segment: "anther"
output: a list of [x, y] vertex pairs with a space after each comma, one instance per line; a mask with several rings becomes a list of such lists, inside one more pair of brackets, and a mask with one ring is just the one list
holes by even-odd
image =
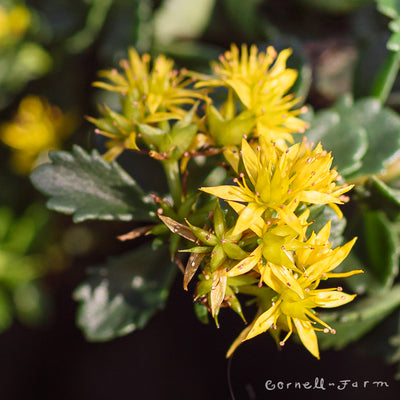
[[280, 341], [280, 343], [279, 343], [282, 348], [285, 344], [285, 342], [284, 341]]
[[328, 333], [329, 331], [329, 329], [328, 328], [324, 328], [323, 331], [324, 333]]
[[332, 334], [336, 334], [336, 330], [335, 329], [331, 329], [330, 332]]
[[337, 286], [337, 291], [341, 292], [342, 290], [343, 292], [343, 289], [340, 285], [338, 288]]

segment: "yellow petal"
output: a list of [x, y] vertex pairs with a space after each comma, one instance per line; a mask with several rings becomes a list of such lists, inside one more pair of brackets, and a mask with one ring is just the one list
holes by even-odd
[[350, 295], [342, 292], [336, 291], [320, 291], [316, 290], [312, 293], [316, 295], [315, 300], [319, 307], [327, 308], [331, 308], [340, 306], [350, 302], [357, 296], [355, 295]]
[[313, 355], [319, 360], [319, 351], [317, 338], [314, 329], [309, 321], [303, 321], [293, 317], [293, 321], [296, 327], [299, 337], [303, 344], [307, 349]]
[[244, 340], [248, 340], [268, 330], [277, 318], [278, 317], [277, 313], [280, 302], [279, 300], [274, 306], [270, 307], [267, 311], [262, 314], [255, 320], [254, 324]]
[[260, 245], [247, 257], [236, 264], [232, 269], [228, 271], [226, 275], [230, 277], [232, 277], [245, 274], [249, 271], [254, 268], [261, 259], [262, 255], [262, 250], [263, 246], [261, 245]]
[[278, 266], [272, 263], [268, 263], [271, 269], [274, 274], [282, 283], [282, 285], [293, 290], [302, 300], [304, 297], [304, 293], [303, 289], [299, 283], [294, 277], [292, 272], [284, 267], [280, 266], [281, 265]]
[[362, 270], [352, 270], [352, 271], [341, 273], [328, 273], [324, 276], [327, 278], [343, 278], [351, 276], [356, 274], [363, 273], [365, 272]]
[[257, 180], [258, 174], [258, 164], [257, 157], [253, 150], [246, 140], [244, 138], [242, 141], [242, 155], [243, 163], [245, 167], [247, 173], [253, 185], [255, 185]]
[[198, 190], [208, 193], [225, 200], [244, 202], [249, 202], [254, 199], [241, 188], [237, 186], [223, 185], [222, 186], [210, 187], [202, 187]]
[[261, 217], [265, 210], [265, 206], [256, 204], [258, 203], [251, 202], [242, 210], [237, 221], [232, 234], [236, 235], [246, 230], [246, 229], [250, 229], [253, 224]]

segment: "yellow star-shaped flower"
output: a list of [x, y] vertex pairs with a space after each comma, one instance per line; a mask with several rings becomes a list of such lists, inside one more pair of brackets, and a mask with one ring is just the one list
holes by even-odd
[[241, 211], [234, 230], [235, 235], [251, 227], [259, 217], [269, 218], [274, 217], [274, 214], [298, 233], [301, 239], [304, 237], [304, 228], [295, 212], [300, 203], [315, 204], [329, 204], [341, 217], [341, 213], [336, 204], [344, 204], [342, 195], [353, 187], [348, 185], [336, 186], [338, 175], [337, 171], [331, 168], [333, 157], [323, 149], [320, 143], [312, 150], [304, 141], [300, 144], [296, 144], [283, 151], [261, 139], [260, 144], [255, 150], [243, 139], [241, 153], [246, 173], [240, 173], [241, 180], [236, 179], [237, 186], [225, 185], [214, 187], [202, 187], [200, 190], [231, 202], [245, 203], [246, 207]]

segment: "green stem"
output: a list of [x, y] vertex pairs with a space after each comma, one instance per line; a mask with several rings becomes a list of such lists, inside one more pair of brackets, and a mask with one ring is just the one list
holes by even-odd
[[385, 103], [390, 93], [396, 78], [400, 65], [400, 52], [393, 52], [391, 51], [386, 58], [373, 84], [371, 92], [372, 96], [377, 98], [383, 103]]
[[174, 204], [175, 210], [178, 210], [182, 203], [182, 190], [180, 174], [178, 161], [174, 160], [166, 160], [162, 162], [165, 171], [170, 191]]

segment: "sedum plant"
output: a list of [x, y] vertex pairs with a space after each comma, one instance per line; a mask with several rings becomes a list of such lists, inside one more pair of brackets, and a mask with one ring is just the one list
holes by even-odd
[[[155, 311], [163, 306], [175, 275], [180, 270], [183, 288], [193, 293], [195, 314], [206, 323], [210, 314], [218, 327], [221, 310], [228, 307], [240, 316], [246, 327], [226, 352], [229, 358], [241, 343], [268, 331], [280, 348], [294, 334], [313, 356], [320, 358], [319, 341], [326, 347], [356, 340], [379, 322], [383, 305], [370, 306], [369, 288], [374, 288], [377, 272], [351, 252], [359, 235], [362, 245], [377, 225], [386, 230], [382, 214], [370, 210], [365, 222], [367, 234], [357, 224], [344, 231], [348, 213], [356, 215], [371, 209], [371, 192], [388, 202], [398, 211], [400, 195], [387, 185], [389, 173], [396, 177], [398, 170], [393, 162], [400, 142], [400, 117], [375, 98], [356, 100], [346, 96], [330, 109], [315, 112], [291, 91], [299, 72], [286, 66], [291, 49], [278, 52], [272, 47], [262, 50], [254, 46], [233, 46], [212, 64], [210, 75], [176, 68], [173, 61], [160, 54], [152, 63], [149, 55], [130, 49], [128, 59], [120, 62], [120, 70], [101, 71], [95, 86], [119, 96], [119, 106], [101, 104], [98, 116], [88, 118], [95, 126], [96, 134], [104, 138], [105, 152], [94, 150], [90, 153], [77, 146], [71, 151], [50, 152], [50, 163], [39, 166], [31, 176], [33, 184], [50, 198], [47, 204], [50, 209], [72, 215], [75, 222], [94, 219], [127, 221], [134, 228], [118, 238], [125, 241], [140, 238], [131, 251], [90, 270], [89, 278], [76, 289], [74, 296], [80, 304], [77, 321], [89, 341], [108, 340], [144, 327]], [[167, 192], [148, 176], [150, 190], [141, 187], [133, 176], [140, 166], [135, 160], [143, 155], [162, 166]], [[391, 312], [400, 304], [395, 281], [398, 272], [393, 269], [386, 280], [386, 289], [394, 293], [385, 311]], [[357, 313], [358, 331], [341, 323], [340, 315]], [[120, 155], [133, 167], [131, 174], [116, 161]], [[379, 140], [374, 134], [382, 120], [386, 120]], [[247, 307], [256, 308], [254, 320], [248, 321]], [[392, 143], [376, 153], [383, 138]], [[369, 324], [362, 324], [366, 311]]]

